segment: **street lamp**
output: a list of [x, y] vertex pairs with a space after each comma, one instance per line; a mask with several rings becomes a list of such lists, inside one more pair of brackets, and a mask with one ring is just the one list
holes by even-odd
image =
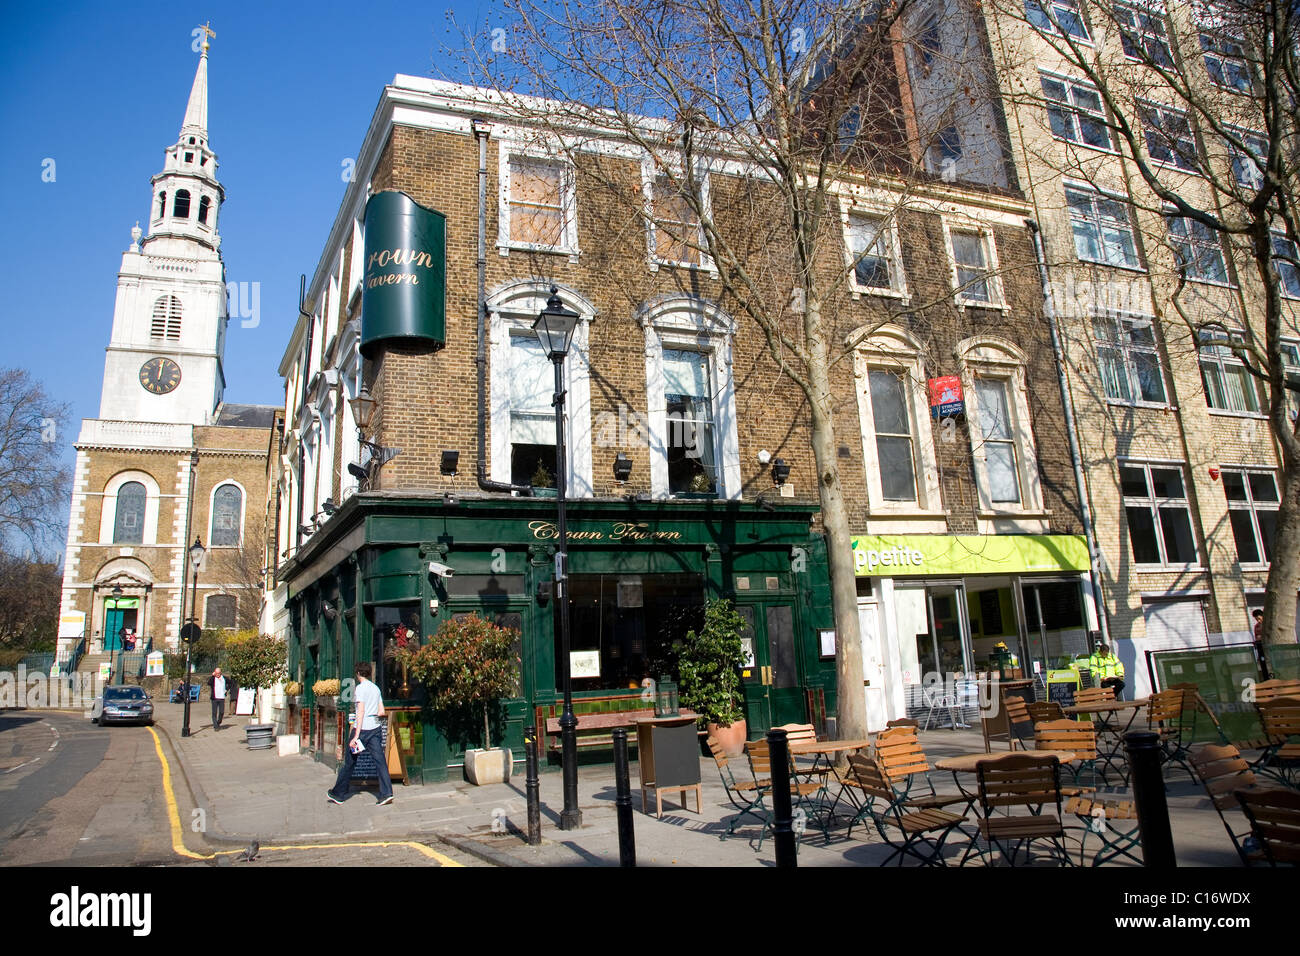
[[197, 622], [197, 579], [206, 551], [197, 535], [189, 551], [190, 562], [193, 569], [193, 582], [191, 594], [191, 619], [182, 630], [181, 635], [186, 644], [186, 677], [184, 685], [184, 716], [181, 737], [190, 737], [190, 703], [191, 699], [190, 686], [192, 678], [192, 647], [200, 632]]
[[533, 326], [541, 345], [554, 365], [555, 387], [553, 402], [556, 418], [556, 477], [558, 516], [558, 546], [555, 558], [555, 595], [560, 611], [563, 688], [563, 711], [560, 721], [562, 745], [564, 805], [560, 825], [563, 830], [577, 829], [582, 825], [577, 793], [576, 739], [577, 720], [572, 707], [570, 644], [570, 618], [567, 585], [566, 467], [564, 417], [565, 392], [563, 378], [563, 366], [579, 316], [565, 307], [553, 285], [549, 299]]
[[[119, 681], [121, 672], [122, 658], [124, 647], [124, 625], [118, 631], [119, 641], [117, 666], [112, 673], [119, 675]], [[113, 599], [113, 604], [114, 610], [120, 610], [120, 599], [123, 594], [123, 590], [119, 585], [115, 585], [110, 592]]]

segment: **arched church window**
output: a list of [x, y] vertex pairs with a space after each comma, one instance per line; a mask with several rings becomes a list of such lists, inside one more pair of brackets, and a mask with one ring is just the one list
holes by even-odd
[[165, 190], [159, 193], [159, 206], [156, 218], [160, 219], [166, 214], [167, 194]]
[[226, 484], [219, 487], [214, 493], [211, 536], [210, 540], [213, 547], [234, 547], [240, 544], [241, 533], [243, 494], [239, 487], [233, 484]]
[[173, 208], [173, 217], [183, 219], [188, 219], [190, 214], [190, 193], [186, 190], [180, 190], [176, 193]]
[[137, 482], [126, 482], [119, 489], [117, 495], [113, 543], [135, 544], [142, 543], [146, 500], [146, 490], [144, 484]]
[[180, 338], [182, 314], [182, 308], [180, 299], [173, 295], [164, 295], [155, 300], [152, 314], [151, 327], [151, 337], [155, 339], [163, 339], [177, 342]]
[[198, 211], [198, 220], [200, 224], [207, 224], [209, 211], [211, 202], [209, 197], [204, 196], [200, 199]]

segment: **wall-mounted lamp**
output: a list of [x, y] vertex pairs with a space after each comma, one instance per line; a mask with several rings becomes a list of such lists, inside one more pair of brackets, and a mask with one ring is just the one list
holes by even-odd
[[308, 537], [315, 533], [316, 529], [314, 525], [306, 524], [308, 525], [300, 525], [299, 530], [299, 534], [304, 537]]
[[633, 466], [632, 460], [625, 453], [619, 452], [616, 457], [613, 463], [613, 471], [614, 479], [618, 482], [623, 483], [627, 481], [631, 474]]
[[363, 386], [357, 396], [349, 400], [349, 404], [352, 410], [354, 420], [360, 429], [364, 430], [369, 428], [378, 404], [377, 400], [371, 395], [367, 388]]
[[791, 470], [790, 465], [786, 463], [783, 459], [778, 457], [773, 461], [771, 469], [774, 482], [778, 487], [784, 485], [788, 479]]
[[334, 502], [332, 498], [328, 498], [321, 504], [322, 513], [328, 517], [333, 515], [338, 509], [338, 505]]
[[441, 453], [440, 468], [440, 473], [445, 476], [454, 476], [457, 474], [459, 453], [458, 450], [443, 450]]
[[355, 463], [349, 463], [347, 466], [348, 473], [361, 482], [366, 482], [369, 476], [365, 468]]

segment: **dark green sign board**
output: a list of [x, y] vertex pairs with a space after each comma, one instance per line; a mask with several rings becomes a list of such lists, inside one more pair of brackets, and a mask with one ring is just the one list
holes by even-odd
[[446, 221], [444, 214], [421, 206], [401, 191], [383, 191], [372, 196], [366, 205], [361, 342], [363, 353], [378, 342], [395, 339], [428, 341], [441, 348], [445, 343]]

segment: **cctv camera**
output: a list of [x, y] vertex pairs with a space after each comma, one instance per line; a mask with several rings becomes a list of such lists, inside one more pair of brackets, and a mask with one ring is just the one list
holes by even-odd
[[437, 562], [430, 562], [428, 569], [430, 573], [443, 578], [449, 578], [453, 576], [455, 572], [453, 568]]

